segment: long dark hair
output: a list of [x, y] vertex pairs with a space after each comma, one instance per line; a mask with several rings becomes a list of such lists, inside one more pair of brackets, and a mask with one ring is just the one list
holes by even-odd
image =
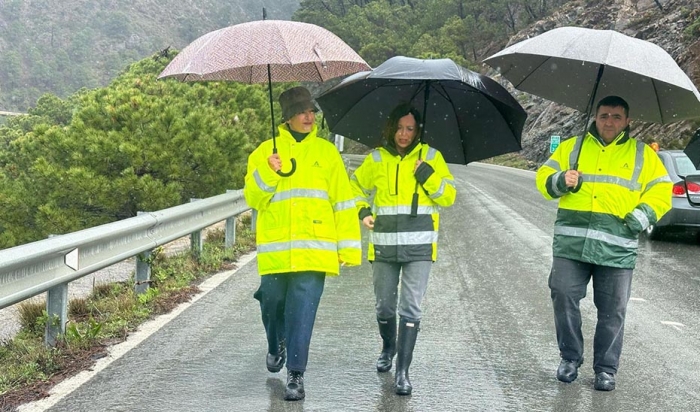
[[409, 114], [413, 115], [416, 122], [416, 134], [415, 138], [419, 138], [422, 124], [422, 119], [420, 113], [408, 103], [402, 103], [395, 107], [390, 114], [388, 119], [382, 131], [382, 143], [390, 145], [391, 147], [395, 147], [395, 142], [394, 140], [398, 127], [399, 120], [403, 117]]

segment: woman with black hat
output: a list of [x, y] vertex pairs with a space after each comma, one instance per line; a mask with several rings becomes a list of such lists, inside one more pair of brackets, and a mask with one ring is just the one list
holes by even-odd
[[[282, 93], [279, 99], [283, 115], [283, 123], [279, 125], [275, 145], [272, 139], [264, 142], [249, 156], [244, 191], [245, 200], [258, 213], [256, 232], [258, 270], [261, 277], [261, 284], [254, 297], [259, 300], [268, 343], [267, 368], [270, 372], [279, 372], [286, 363], [287, 371], [286, 400], [299, 400], [305, 398], [304, 379], [313, 327], [326, 276], [337, 276], [341, 265], [359, 265], [361, 261], [360, 231], [352, 191], [342, 158], [333, 143], [318, 137], [315, 121], [316, 107], [308, 90], [302, 87], [294, 87]], [[293, 175], [277, 173], [282, 169], [289, 170], [292, 157], [297, 161]]]

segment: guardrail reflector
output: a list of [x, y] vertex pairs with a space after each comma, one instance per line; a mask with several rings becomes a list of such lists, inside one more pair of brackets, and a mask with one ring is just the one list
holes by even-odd
[[79, 258], [78, 247], [65, 255], [64, 260], [65, 264], [72, 269], [77, 271], [79, 267]]

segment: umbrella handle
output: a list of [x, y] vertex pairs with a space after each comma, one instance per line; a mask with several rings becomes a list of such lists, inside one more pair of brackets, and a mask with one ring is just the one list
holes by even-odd
[[294, 158], [292, 158], [290, 159], [292, 166], [292, 167], [290, 171], [288, 172], [283, 172], [280, 170], [277, 171], [277, 174], [283, 177], [288, 177], [295, 173], [296, 167], [296, 162]]
[[[416, 182], [412, 199], [411, 207], [410, 212], [410, 217], [417, 217], [418, 203], [418, 187], [419, 185], [417, 179]], [[421, 146], [419, 150], [419, 161], [422, 157], [422, 143], [421, 141]], [[421, 140], [422, 138], [422, 129], [421, 131]]]
[[411, 206], [410, 215], [412, 217], [417, 217], [418, 201], [418, 194], [419, 193], [415, 192], [413, 194]]
[[[292, 175], [295, 172], [296, 168], [296, 160], [293, 158], [290, 159], [292, 166], [291, 171], [287, 172], [282, 172], [281, 170], [277, 170], [276, 173], [281, 176], [284, 177], [288, 177]], [[277, 154], [278, 152], [276, 147], [273, 147], [273, 154]]]

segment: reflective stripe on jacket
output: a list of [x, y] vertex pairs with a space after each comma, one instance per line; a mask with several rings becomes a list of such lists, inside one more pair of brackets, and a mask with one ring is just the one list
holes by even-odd
[[316, 136], [317, 126], [299, 143], [293, 138], [285, 125], [281, 125], [276, 139], [278, 152], [282, 161], [282, 171], [289, 171], [291, 167], [290, 158], [296, 159], [296, 172], [288, 177], [281, 177], [270, 168], [267, 159], [272, 153], [273, 145], [272, 140], [265, 141], [249, 156], [244, 191], [247, 204], [258, 211], [256, 234], [258, 268], [260, 275], [305, 271], [317, 271], [332, 275], [339, 274], [339, 261], [358, 266], [361, 262], [360, 231], [352, 191], [342, 158], [333, 144]]
[[[627, 131], [623, 131], [612, 143], [604, 146], [599, 139], [589, 132], [585, 139], [573, 138], [564, 141], [544, 164], [537, 170], [536, 181], [538, 190], [548, 199], [560, 199], [554, 231], [553, 255], [599, 265], [624, 268], [635, 268], [639, 233], [650, 225], [655, 224], [671, 207], [671, 196], [672, 184], [666, 170], [655, 151], [642, 142], [629, 137]], [[565, 186], [564, 175], [575, 161], [577, 140], [580, 145], [578, 169], [582, 174], [582, 183], [579, 190], [575, 192]]]
[[[454, 180], [441, 153], [425, 144], [419, 144], [404, 157], [390, 152], [385, 148], [374, 149], [350, 178], [358, 211], [370, 206], [375, 219], [374, 228], [370, 233], [370, 243], [368, 249], [368, 260], [388, 262], [435, 261], [437, 257], [437, 245], [439, 222], [439, 206], [448, 207], [454, 203], [456, 195]], [[434, 171], [423, 185], [418, 185], [418, 204], [417, 217], [410, 216], [413, 195], [416, 191], [415, 165], [419, 155], [419, 150], [423, 150], [421, 159], [432, 167]], [[374, 200], [370, 205], [370, 197], [374, 192]]]

